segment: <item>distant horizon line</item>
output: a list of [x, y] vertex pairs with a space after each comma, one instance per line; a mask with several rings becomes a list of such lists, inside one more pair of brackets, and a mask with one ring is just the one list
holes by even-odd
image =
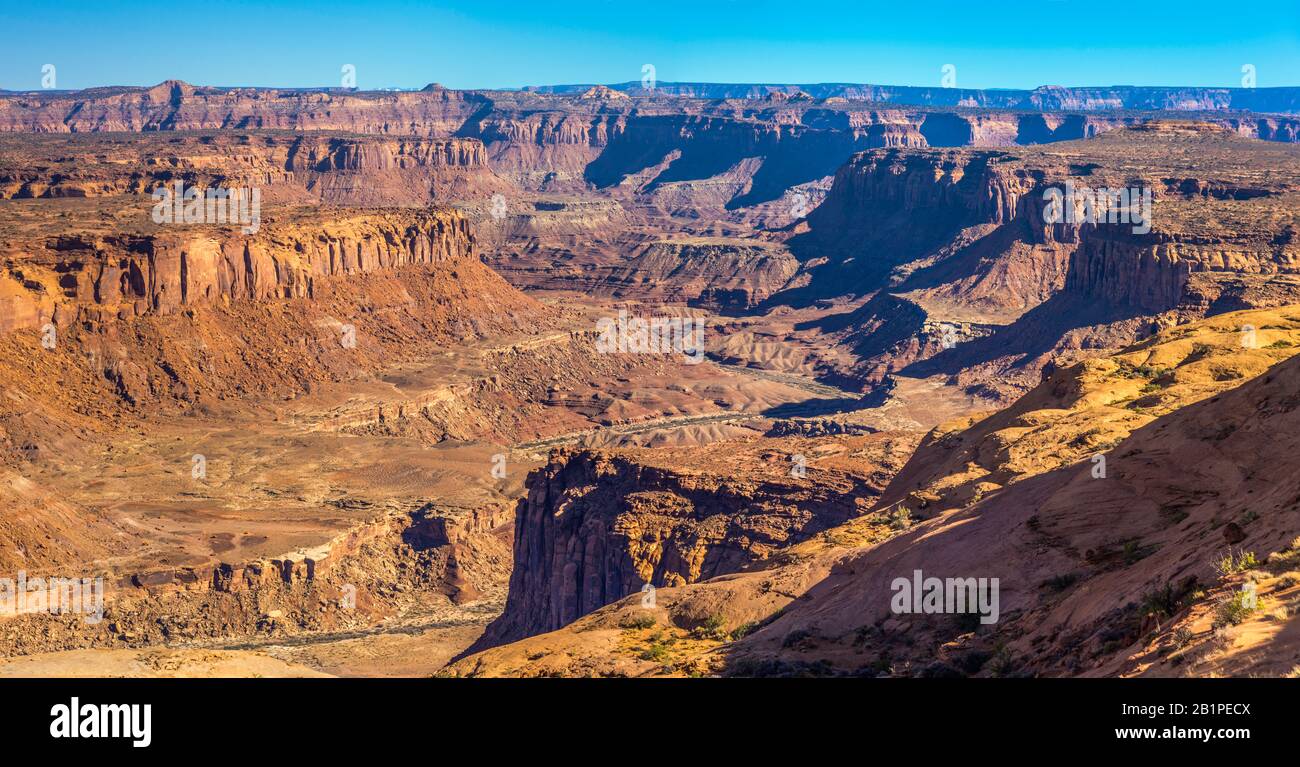
[[844, 87], [862, 87], [936, 91], [1032, 93], [1055, 90], [1077, 91], [1114, 89], [1151, 90], [1275, 91], [1300, 89], [1300, 85], [1240, 86], [1206, 85], [1137, 85], [1133, 84], [1073, 85], [1043, 84], [1028, 88], [994, 86], [990, 87], [975, 87], [892, 84], [888, 83], [844, 81], [797, 82], [762, 81], [742, 82], [695, 80], [658, 81], [653, 89], [647, 89], [637, 80], [614, 82], [578, 82], [524, 85], [511, 87], [447, 87], [435, 81], [422, 86], [345, 87], [334, 85], [232, 85], [198, 84], [176, 78], [168, 78], [152, 84], [109, 84], [88, 86], [81, 88], [52, 88], [0, 89], [1, 93], [64, 93], [117, 88], [146, 90], [169, 84], [180, 84], [195, 88], [207, 88], [227, 90], [282, 90], [348, 92], [420, 92], [435, 87], [451, 91], [544, 92], [549, 89], [572, 89], [602, 87], [640, 91], [685, 86], [709, 86], [767, 88]]

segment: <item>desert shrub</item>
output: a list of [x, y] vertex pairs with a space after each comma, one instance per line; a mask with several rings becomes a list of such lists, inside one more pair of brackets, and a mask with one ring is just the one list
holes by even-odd
[[1139, 541], [1135, 540], [1129, 540], [1124, 543], [1122, 551], [1123, 562], [1127, 565], [1132, 565], [1150, 555], [1155, 549], [1155, 547], [1149, 546], [1143, 547]]
[[786, 649], [793, 648], [811, 638], [813, 635], [811, 631], [804, 629], [796, 629], [785, 636], [782, 642], [782, 647]]
[[1065, 590], [1078, 581], [1079, 577], [1077, 573], [1067, 573], [1052, 577], [1043, 582], [1042, 586], [1054, 592], [1060, 592]]
[[908, 529], [913, 523], [910, 510], [900, 507], [890, 511], [885, 514], [885, 521], [889, 528], [893, 530], [899, 531]]
[[1161, 509], [1160, 514], [1163, 519], [1167, 520], [1169, 524], [1174, 525], [1178, 524], [1185, 520], [1189, 515], [1185, 508], [1178, 506], [1166, 506]]
[[669, 650], [666, 644], [662, 642], [655, 642], [644, 649], [640, 654], [640, 659], [659, 663], [663, 663], [667, 661], [669, 657]]
[[647, 629], [655, 626], [657, 622], [654, 616], [648, 611], [623, 618], [620, 622], [620, 627], [627, 629]]
[[1224, 555], [1214, 561], [1215, 571], [1221, 576], [1227, 576], [1243, 572], [1257, 567], [1259, 563], [1254, 552], [1240, 550], [1235, 553], [1229, 548]]
[[1152, 615], [1159, 617], [1170, 617], [1179, 609], [1177, 595], [1172, 585], [1167, 584], [1162, 588], [1147, 592], [1143, 595], [1140, 605], [1140, 611], [1143, 616]]
[[702, 625], [692, 630], [692, 636], [698, 639], [702, 639], [723, 640], [727, 638], [727, 632], [724, 630], [725, 620], [721, 614], [715, 614], [709, 616]]
[[1214, 628], [1237, 625], [1242, 622], [1257, 609], [1258, 600], [1252, 593], [1240, 591], [1220, 601], [1216, 607], [1213, 623]]
[[1144, 378], [1149, 380], [1153, 380], [1165, 376], [1171, 372], [1169, 369], [1143, 364], [1131, 367], [1125, 367], [1120, 370], [1121, 374], [1129, 378]]
[[1014, 665], [1014, 659], [1012, 654], [1006, 646], [1002, 645], [997, 648], [992, 656], [987, 662], [986, 667], [994, 677], [1004, 677], [1009, 675], [1013, 669]]

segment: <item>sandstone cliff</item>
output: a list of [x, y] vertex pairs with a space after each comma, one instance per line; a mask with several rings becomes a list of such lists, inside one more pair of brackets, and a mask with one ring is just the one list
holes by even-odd
[[[1077, 110], [1099, 111], [1120, 110], [1246, 110], [1262, 112], [1300, 112], [1300, 89], [1293, 87], [1257, 88], [1160, 87], [1140, 86], [1080, 87], [1042, 86], [1032, 89], [998, 89], [992, 90], [946, 87], [900, 86], [841, 83], [801, 84], [736, 84], [669, 82], [656, 82], [656, 93], [707, 99], [758, 99], [773, 93], [802, 93], [814, 99], [848, 99], [887, 103], [941, 106], [977, 106], [1002, 109], [1038, 109], [1046, 111]], [[580, 91], [588, 86], [539, 86], [536, 91], [561, 94]], [[623, 92], [644, 95], [641, 82], [629, 82], [608, 86]]]
[[288, 203], [318, 202], [361, 206], [418, 206], [476, 195], [489, 195], [509, 187], [489, 169], [486, 149], [479, 140], [468, 138], [413, 138], [321, 133], [299, 134], [277, 131], [231, 131], [124, 137], [95, 134], [63, 134], [31, 136], [0, 135], [0, 199], [84, 198], [147, 193], [180, 182], [193, 187], [259, 187], [267, 202]]
[[275, 89], [198, 87], [179, 81], [168, 81], [150, 88], [98, 88], [77, 92], [38, 92], [5, 94], [0, 101], [0, 124], [3, 130], [36, 133], [126, 131], [168, 131], [224, 129], [280, 129], [300, 131], [327, 130], [421, 136], [450, 136], [468, 116], [488, 102], [479, 94], [442, 89], [407, 93], [356, 92], [324, 89]]
[[464, 218], [454, 213], [417, 211], [363, 212], [339, 210], [322, 220], [285, 210], [263, 221], [259, 233], [242, 234], [239, 224], [159, 226], [131, 231], [86, 231], [39, 238], [14, 237], [4, 244], [10, 310], [0, 317], [0, 330], [35, 328], [48, 321], [65, 328], [74, 323], [172, 313], [183, 307], [265, 299], [312, 298], [319, 280], [419, 265], [471, 260], [473, 241]]
[[[830, 173], [854, 150], [895, 146], [1006, 146], [1083, 138], [1149, 118], [1135, 111], [1189, 110], [1244, 135], [1279, 141], [1296, 141], [1299, 123], [1292, 117], [1224, 111], [1245, 109], [1258, 113], [1295, 111], [1294, 93], [1287, 89], [1171, 91], [1128, 88], [1121, 97], [1100, 96], [1086, 90], [1043, 89], [1032, 96], [1007, 99], [1007, 92], [836, 86], [834, 97], [791, 101], [723, 100], [696, 94], [666, 99], [591, 98], [583, 89], [574, 93], [452, 91], [440, 87], [417, 92], [380, 92], [200, 87], [170, 80], [152, 88], [103, 88], [77, 92], [0, 93], [0, 132], [57, 133], [247, 130], [329, 131], [443, 139], [462, 137], [482, 140], [494, 168], [527, 189], [575, 189], [585, 181], [604, 186], [663, 162], [675, 150], [681, 154], [659, 183], [716, 174], [747, 157], [768, 156], [767, 168], [731, 204], [740, 207], [771, 198], [773, 192]], [[924, 99], [891, 98], [908, 90], [927, 91]]]
[[[910, 447], [909, 435], [846, 437], [854, 452], [808, 439], [769, 440], [693, 450], [589, 451], [555, 451], [546, 465], [529, 476], [528, 495], [516, 510], [515, 562], [506, 609], [477, 646], [489, 646], [557, 629], [604, 605], [640, 591], [647, 584], [657, 588], [685, 584], [740, 570], [790, 545], [862, 514]], [[746, 473], [720, 473], [718, 459], [740, 460]], [[806, 468], [803, 477], [792, 471], [801, 461]]]
[[[768, 302], [800, 304], [848, 292], [875, 296], [852, 315], [826, 320], [821, 327], [837, 334], [863, 360], [855, 374], [868, 385], [898, 371], [959, 374], [968, 385], [1000, 378], [1018, 367], [1011, 389], [1035, 383], [1038, 369], [1052, 356], [1130, 344], [1158, 318], [1188, 318], [1251, 306], [1275, 306], [1297, 300], [1294, 233], [1300, 225], [1298, 188], [1272, 169], [1296, 166], [1300, 159], [1289, 146], [1246, 140], [1217, 127], [1188, 123], [1157, 123], [1039, 149], [927, 151], [881, 150], [860, 154], [840, 170], [825, 202], [809, 216], [809, 231], [793, 235], [787, 245], [805, 264], [791, 286]], [[1152, 199], [1150, 227], [1119, 221], [1045, 221], [1049, 190], [1148, 189]], [[937, 329], [946, 323], [955, 328], [955, 348], [942, 347]], [[912, 365], [934, 355], [934, 363]]]

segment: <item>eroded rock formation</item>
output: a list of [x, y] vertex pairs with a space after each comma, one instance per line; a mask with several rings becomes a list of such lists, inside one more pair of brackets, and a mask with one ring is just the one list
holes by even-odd
[[[490, 628], [480, 646], [501, 643], [557, 629], [609, 603], [650, 586], [667, 588], [738, 571], [791, 545], [862, 514], [905, 453], [911, 437], [907, 435], [848, 437], [861, 456], [852, 461], [841, 446], [828, 447], [809, 440], [772, 440], [696, 450], [621, 451], [555, 451], [547, 465], [530, 475], [527, 495], [516, 512], [515, 562], [505, 613]], [[728, 472], [717, 462], [725, 454], [734, 466], [746, 466], [744, 473]]]
[[[927, 151], [885, 150], [862, 153], [840, 170], [826, 200], [809, 218], [809, 231], [792, 236], [787, 245], [803, 259], [802, 274], [771, 302], [800, 304], [850, 291], [874, 297], [852, 315], [827, 321], [822, 328], [837, 332], [862, 360], [857, 372], [868, 385], [936, 354], [936, 362], [909, 368], [921, 373], [960, 371], [966, 383], [993, 379], [1016, 367], [1020, 387], [1031, 385], [1048, 357], [1125, 345], [1154, 324], [1251, 306], [1273, 306], [1297, 301], [1294, 234], [1300, 220], [1300, 196], [1286, 177], [1263, 170], [1267, 167], [1296, 167], [1300, 159], [1290, 146], [1250, 141], [1213, 126], [1188, 123], [1156, 123], [1045, 149]], [[1109, 219], [1085, 220], [1081, 200], [1077, 219], [1047, 220], [1050, 192], [1127, 189], [1151, 194], [1151, 225]], [[953, 328], [953, 343], [944, 347], [939, 330], [945, 323]]]

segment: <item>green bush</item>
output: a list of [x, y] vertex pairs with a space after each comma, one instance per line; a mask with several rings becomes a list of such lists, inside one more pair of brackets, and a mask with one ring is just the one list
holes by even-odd
[[1174, 589], [1170, 584], [1166, 584], [1163, 588], [1151, 591], [1143, 595], [1140, 611], [1143, 616], [1152, 615], [1158, 618], [1171, 617], [1179, 608], [1178, 601]]
[[647, 629], [655, 626], [657, 622], [654, 616], [647, 611], [636, 615], [625, 617], [620, 623], [621, 627], [627, 629]]
[[643, 660], [652, 661], [662, 663], [668, 660], [669, 656], [669, 651], [667, 645], [661, 642], [656, 642], [642, 651], [639, 657]]
[[1258, 609], [1258, 599], [1251, 593], [1244, 591], [1240, 591], [1220, 601], [1216, 607], [1213, 625], [1216, 628], [1232, 625], [1238, 625]]
[[721, 614], [715, 614], [708, 617], [702, 625], [693, 629], [692, 634], [696, 639], [702, 639], [725, 640], [728, 633], [724, 630], [725, 620]]
[[1241, 550], [1235, 553], [1229, 548], [1224, 555], [1215, 561], [1214, 566], [1217, 573], [1224, 577], [1254, 569], [1259, 563], [1254, 552]]

